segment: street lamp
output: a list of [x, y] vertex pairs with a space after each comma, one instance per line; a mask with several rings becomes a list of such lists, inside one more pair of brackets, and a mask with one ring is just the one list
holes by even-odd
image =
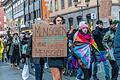
[[97, 13], [98, 17], [97, 15], [99, 21], [99, 0], [97, 0]]
[[77, 5], [82, 2], [79, 0], [73, 0], [73, 2], [76, 8], [79, 8], [80, 6], [82, 13], [82, 21], [83, 19], [83, 9], [84, 7], [88, 7], [89, 5], [90, 0], [85, 0], [86, 6]]

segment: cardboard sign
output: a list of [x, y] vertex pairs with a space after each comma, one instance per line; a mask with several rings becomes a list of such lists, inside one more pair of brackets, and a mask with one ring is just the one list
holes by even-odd
[[67, 28], [63, 25], [54, 25], [50, 26], [50, 25], [43, 22], [39, 24], [34, 24], [33, 27], [33, 31], [32, 46], [32, 56], [35, 57], [66, 57], [67, 55], [67, 42], [66, 33], [66, 29], [64, 28]]
[[112, 0], [101, 0], [100, 3], [100, 18], [109, 18], [107, 17], [111, 16], [111, 12], [112, 4]]

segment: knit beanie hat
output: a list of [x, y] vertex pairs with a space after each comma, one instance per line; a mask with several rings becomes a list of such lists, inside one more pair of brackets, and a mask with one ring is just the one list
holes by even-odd
[[81, 21], [79, 24], [80, 29], [87, 28], [88, 28], [88, 25], [84, 22], [86, 21]]

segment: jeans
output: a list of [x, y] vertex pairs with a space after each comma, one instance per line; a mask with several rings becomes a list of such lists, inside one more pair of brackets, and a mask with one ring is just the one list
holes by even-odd
[[[110, 73], [109, 75], [110, 71], [109, 69], [110, 69], [108, 62], [108, 60], [107, 60], [103, 62], [104, 68], [104, 69], [106, 76], [105, 75], [106, 80], [110, 80]], [[98, 70], [98, 67], [97, 66], [100, 62], [96, 60], [94, 63], [93, 76], [94, 77], [95, 75], [95, 78]], [[106, 51], [102, 51], [100, 52], [104, 53], [104, 58], [106, 55]]]
[[42, 63], [38, 64], [34, 64], [35, 70], [35, 80], [42, 80], [43, 72], [44, 64]]
[[82, 79], [81, 78], [84, 74], [82, 70], [80, 65], [78, 65], [77, 74], [76, 78], [78, 79]]
[[117, 80], [119, 69], [118, 65], [117, 65], [116, 61], [110, 60], [109, 61], [112, 68], [112, 73], [111, 71], [112, 76], [111, 80]]

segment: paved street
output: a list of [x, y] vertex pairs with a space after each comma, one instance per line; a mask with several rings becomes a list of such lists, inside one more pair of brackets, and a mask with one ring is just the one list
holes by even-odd
[[[8, 64], [0, 64], [0, 80], [22, 80], [21, 73], [22, 70], [19, 70], [11, 68]], [[30, 77], [26, 80], [34, 80], [34, 78], [31, 74]]]
[[[0, 80], [22, 80], [22, 78], [21, 74], [22, 70], [19, 70], [11, 68], [8, 64], [0, 64]], [[44, 71], [43, 80], [52, 80], [52, 78], [49, 70], [48, 69], [44, 69]], [[104, 80], [104, 72], [102, 71], [100, 72], [98, 72], [98, 76], [100, 80]], [[75, 80], [75, 77], [65, 76], [64, 75], [63, 80]], [[35, 80], [33, 75], [30, 74], [30, 77], [26, 80]], [[120, 75], [118, 79], [119, 80], [120, 80]]]
[[[10, 65], [6, 64], [0, 64], [0, 80], [22, 80], [22, 78], [21, 74], [22, 70], [19, 70], [11, 68]], [[52, 78], [49, 70], [44, 70], [43, 80], [52, 80]], [[65, 77], [65, 75], [63, 80], [75, 80], [73, 76], [73, 78], [67, 77]], [[30, 77], [26, 80], [35, 80], [33, 75], [30, 74]]]

